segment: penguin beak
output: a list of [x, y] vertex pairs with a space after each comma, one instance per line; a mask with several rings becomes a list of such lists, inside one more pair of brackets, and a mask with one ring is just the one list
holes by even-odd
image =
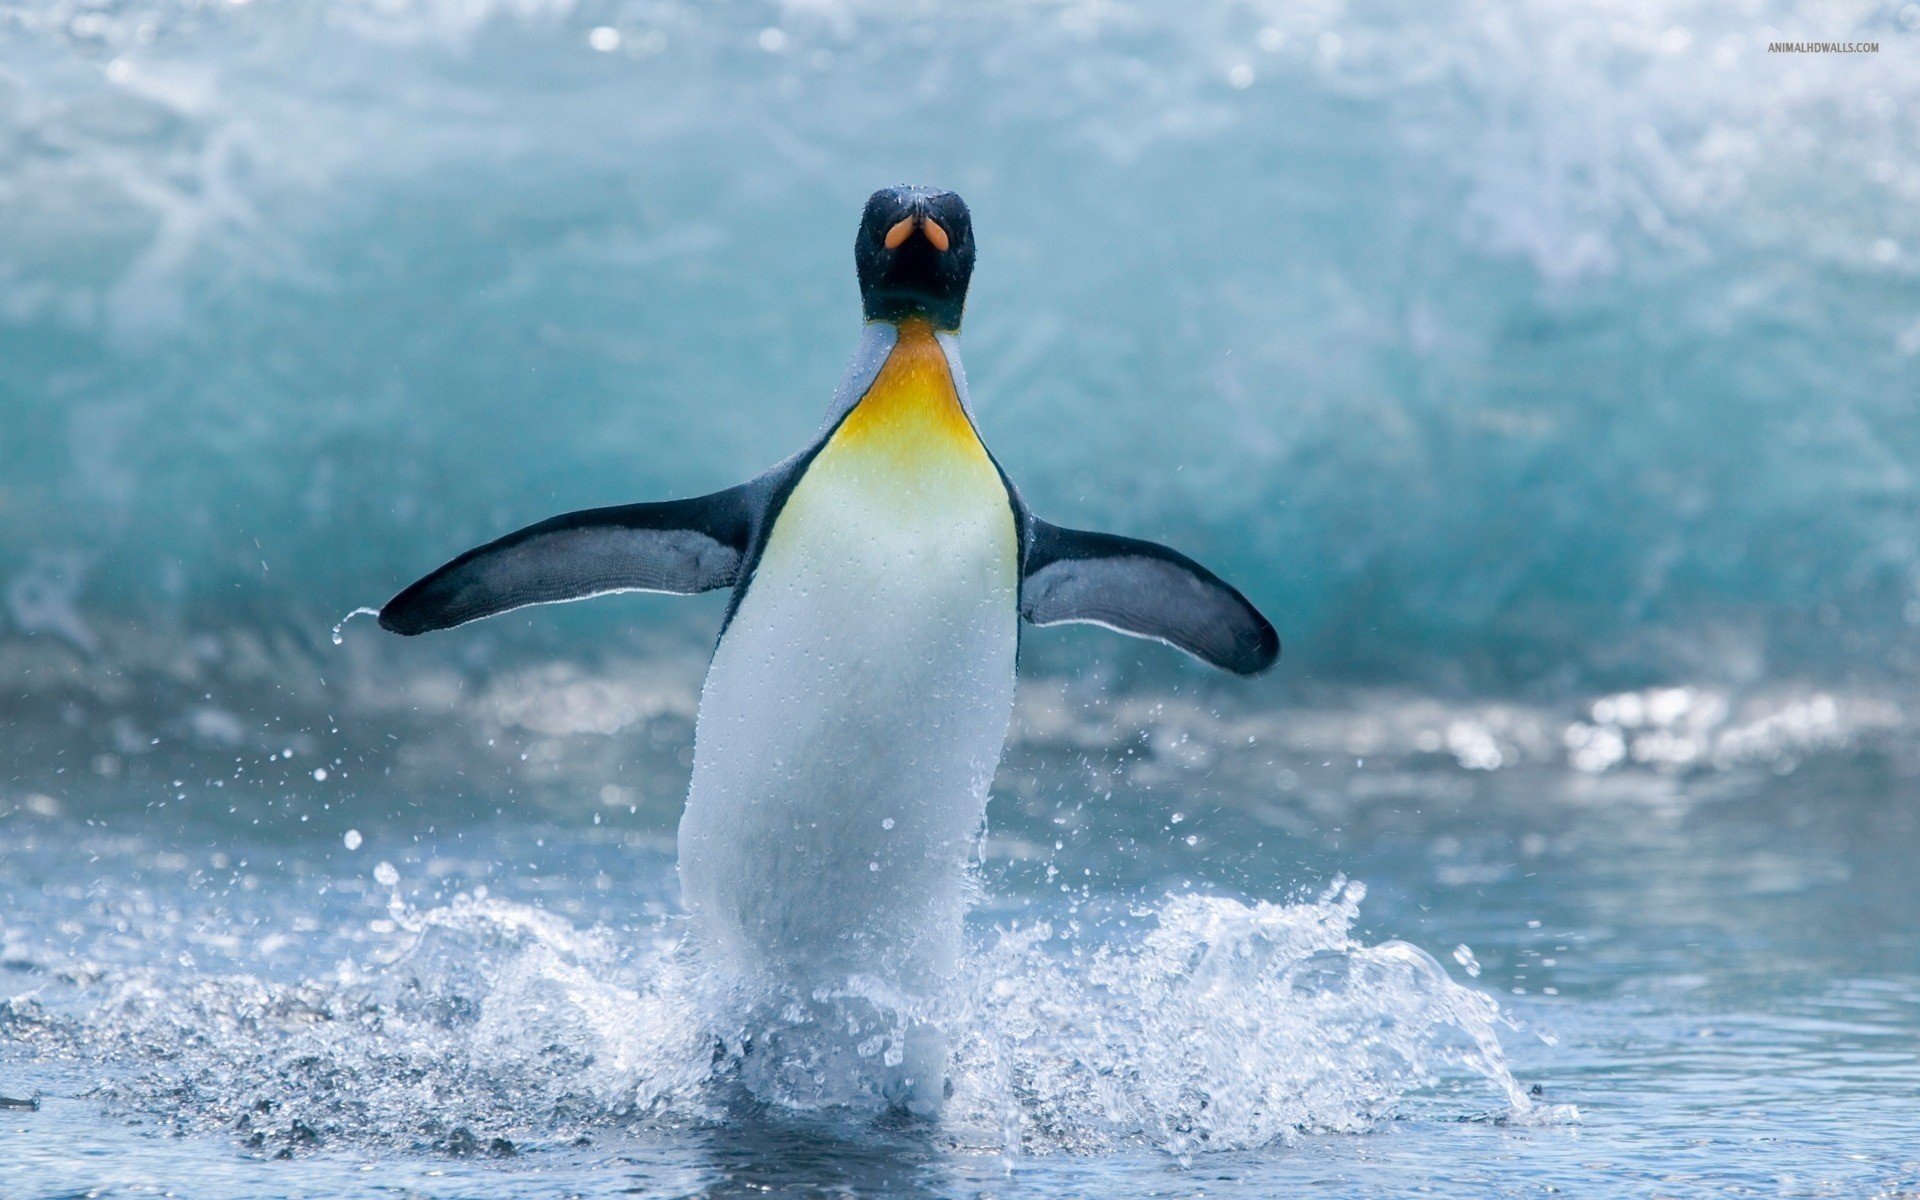
[[945, 252], [950, 247], [950, 239], [945, 229], [934, 219], [920, 214], [913, 214], [899, 221], [889, 228], [884, 239], [884, 245], [889, 250], [896, 250], [906, 242], [917, 230], [924, 235], [937, 251]]

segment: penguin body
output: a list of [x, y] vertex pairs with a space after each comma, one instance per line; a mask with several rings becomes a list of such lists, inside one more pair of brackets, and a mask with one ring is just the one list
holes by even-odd
[[[686, 906], [706, 948], [737, 978], [776, 978], [802, 1000], [862, 972], [927, 990], [951, 977], [959, 951], [966, 859], [980, 826], [1012, 710], [1016, 656], [1019, 541], [1009, 495], [966, 414], [944, 350], [924, 321], [905, 324], [872, 385], [808, 465], [774, 519], [755, 571], [715, 651], [700, 703], [691, 790], [679, 833], [680, 875]], [[877, 1082], [880, 1092], [920, 1112], [937, 1105], [939, 1038], [933, 1030], [908, 1032], [916, 1053]]]
[[[384, 628], [412, 635], [527, 605], [632, 589], [688, 593], [731, 586], [732, 601], [701, 696], [692, 786], [678, 836], [683, 897], [703, 955], [788, 1014], [854, 987], [883, 990], [908, 1011], [945, 992], [960, 953], [970, 847], [979, 831], [1012, 712], [1020, 619], [1039, 625], [1079, 620], [1166, 642], [1239, 674], [1265, 669], [1279, 653], [1272, 627], [1238, 592], [1177, 552], [1135, 539], [1058, 528], [1031, 515], [982, 443], [972, 422], [956, 333], [973, 255], [970, 215], [953, 193], [889, 188], [870, 199], [855, 247], [868, 323], [820, 437], [806, 450], [746, 484], [697, 499], [592, 510], [546, 521], [464, 554], [400, 593], [380, 613]], [[783, 1053], [814, 1079], [828, 1059], [872, 1076], [865, 1091], [924, 1114], [939, 1107], [946, 1044], [934, 1023], [916, 1016], [880, 1055], [857, 1027], [846, 1044], [790, 1049], [764, 1037], [757, 1052], [770, 1078], [779, 1079]]]
[[[1018, 540], [1008, 494], [967, 419], [930, 330], [904, 333], [873, 388], [808, 466], [774, 521], [756, 570], [715, 651], [700, 703], [691, 793], [678, 840], [686, 905], [715, 947], [745, 969], [772, 962], [787, 976], [838, 975], [884, 955], [942, 971], [951, 965], [956, 934], [931, 915], [955, 910], [960, 869], [979, 823], [1011, 714], [1017, 644]], [[803, 886], [818, 902], [793, 904]]]

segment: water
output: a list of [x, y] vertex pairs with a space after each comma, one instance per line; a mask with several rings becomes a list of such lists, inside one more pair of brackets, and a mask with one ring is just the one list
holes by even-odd
[[[1914, 357], [1920, 350], [1920, 163], [1912, 8], [1643, 0], [1576, 15], [1550, 4], [1207, 4], [721, 4], [360, 0], [325, 6], [57, 0], [2, 8], [0, 393], [9, 399], [4, 534], [11, 624], [86, 643], [111, 620], [304, 629], [379, 598], [449, 552], [557, 510], [725, 487], [786, 456], [813, 431], [857, 331], [849, 248], [859, 203], [881, 181], [937, 179], [970, 199], [981, 241], [966, 347], [984, 433], [1041, 514], [1177, 540], [1282, 611], [1296, 668], [1399, 680], [1412, 669], [1496, 684], [1574, 669], [1627, 685], [1909, 659], [1920, 596], [1913, 568]], [[1885, 44], [1877, 56], [1766, 55], [1767, 40], [1812, 30]], [[610, 637], [632, 608], [569, 611], [564, 627]]]
[[[405, 3], [0, 3], [0, 1096], [39, 1104], [0, 1108], [0, 1196], [1089, 1195], [1905, 1194], [1920, 1190], [1915, 671], [1920, 246], [1915, 7], [1631, 2], [1577, 14], [1556, 5]], [[716, 599], [610, 598], [403, 643], [347, 614], [471, 543], [566, 508], [704, 491], [753, 475], [813, 431], [856, 330], [849, 241], [865, 193], [903, 178], [953, 185], [972, 202], [982, 249], [965, 342], [982, 431], [1042, 516], [1171, 540], [1237, 581], [1274, 616], [1289, 649], [1277, 675], [1236, 683], [1095, 631], [1028, 631], [1015, 733], [988, 814], [961, 985], [928, 1014], [862, 981], [797, 1005], [792, 1021], [841, 1021], [883, 1059], [910, 1018], [954, 1032], [953, 1097], [935, 1126], [881, 1114], [851, 1062], [799, 1064], [766, 1048], [806, 1042], [700, 973], [682, 948], [672, 849]], [[1768, 39], [1879, 40], [1876, 56], [1767, 56]]]
[[[26, 796], [8, 817], [4, 1091], [43, 1103], [2, 1114], [10, 1196], [185, 1187], [196, 1195], [706, 1194], [765, 1183], [777, 1194], [1257, 1195], [1334, 1180], [1354, 1194], [1524, 1194], [1541, 1188], [1854, 1196], [1915, 1186], [1909, 1098], [1920, 1083], [1920, 940], [1914, 932], [1912, 732], [1881, 697], [1624, 693], [1571, 712], [1366, 693], [1323, 707], [1246, 708], [1180, 693], [1112, 700], [1102, 688], [1029, 687], [985, 842], [963, 995], [953, 997], [956, 1091], [938, 1127], [812, 1106], [804, 1078], [774, 1107], [744, 1101], [731, 1011], [679, 954], [671, 838], [687, 718], [670, 695], [618, 733], [555, 722], [581, 690], [634, 691], [635, 663], [602, 678], [565, 673], [514, 681], [525, 708], [505, 720], [476, 687], [399, 726], [396, 748], [365, 784], [320, 732], [291, 758], [244, 748], [219, 780], [193, 779], [162, 809], [123, 782]], [[657, 794], [588, 781], [609, 744], [662, 747]], [[415, 759], [413, 722], [473, 739], [466, 755]], [[1625, 762], [1573, 766], [1596, 729], [1623, 739]], [[886, 1036], [887, 1007], [855, 994], [842, 1011]], [[463, 762], [460, 795], [430, 796], [450, 761]], [[336, 764], [325, 786], [291, 788], [318, 760]], [[132, 756], [119, 779], [163, 766]]]

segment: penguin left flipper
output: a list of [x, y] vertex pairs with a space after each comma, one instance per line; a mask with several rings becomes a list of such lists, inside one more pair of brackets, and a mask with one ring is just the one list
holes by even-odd
[[637, 591], [690, 594], [732, 585], [738, 580], [764, 490], [763, 477], [704, 497], [585, 510], [554, 517], [462, 554], [398, 593], [380, 610], [379, 624], [389, 631], [409, 636], [459, 625], [529, 605], [582, 599], [614, 592]]
[[1066, 529], [1029, 516], [1020, 608], [1021, 616], [1031, 624], [1092, 623], [1129, 635], [1162, 641], [1215, 666], [1244, 676], [1262, 672], [1279, 659], [1280, 643], [1273, 626], [1240, 592], [1194, 561], [1166, 546], [1112, 534]]

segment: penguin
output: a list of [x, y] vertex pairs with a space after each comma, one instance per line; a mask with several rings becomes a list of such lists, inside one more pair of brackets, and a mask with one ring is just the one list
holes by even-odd
[[[1240, 676], [1264, 672], [1281, 654], [1275, 628], [1237, 589], [1180, 552], [1145, 540], [1055, 526], [1033, 513], [981, 439], [972, 414], [958, 339], [976, 252], [970, 210], [955, 192], [911, 186], [880, 189], [866, 203], [853, 246], [865, 324], [818, 435], [800, 452], [740, 485], [696, 498], [598, 508], [557, 516], [466, 552], [399, 592], [378, 613], [381, 627], [410, 637], [533, 605], [632, 591], [691, 594], [729, 588], [731, 594], [699, 702], [691, 786], [678, 833], [679, 874], [691, 938], [716, 969], [804, 1005], [855, 986], [885, 992], [894, 1011], [929, 1013], [954, 981], [968, 900], [969, 862], [1012, 716], [1020, 626], [1083, 622], [1166, 644]], [[801, 1054], [817, 1082], [823, 1057], [841, 1059], [891, 1105], [923, 1115], [938, 1113], [945, 1085], [946, 1044], [936, 1019], [914, 1016], [887, 1054]], [[765, 1061], [781, 1051], [763, 1035], [755, 1051]]]

